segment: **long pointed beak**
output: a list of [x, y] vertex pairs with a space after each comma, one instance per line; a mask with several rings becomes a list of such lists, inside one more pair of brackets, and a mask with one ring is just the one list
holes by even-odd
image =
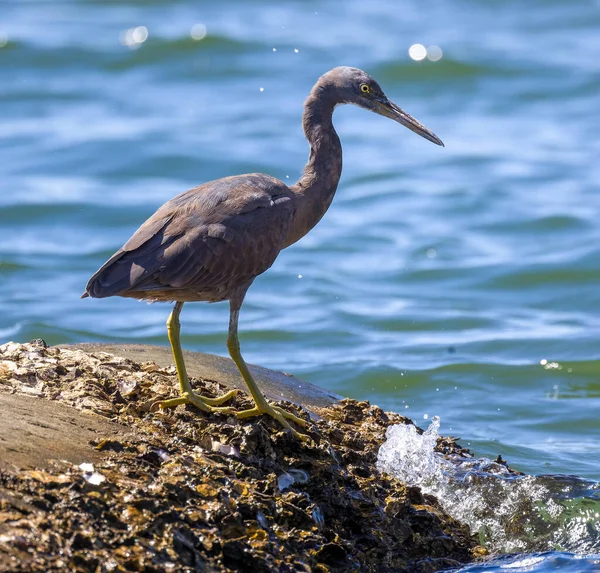
[[443, 147], [445, 145], [440, 138], [410, 115], [394, 103], [387, 99], [384, 100], [376, 101], [376, 107], [375, 111], [380, 114], [396, 121], [417, 134], [434, 143]]

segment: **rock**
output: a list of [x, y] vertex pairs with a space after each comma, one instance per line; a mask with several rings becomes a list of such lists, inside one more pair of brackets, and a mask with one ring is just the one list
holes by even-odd
[[[174, 395], [178, 384], [171, 363], [132, 360], [122, 348], [112, 355], [98, 347], [48, 347], [39, 342], [28, 344], [10, 343], [0, 346], [0, 517], [0, 572], [180, 571], [349, 572], [430, 572], [468, 562], [481, 550], [466, 526], [448, 517], [434, 498], [378, 472], [374, 463], [388, 425], [413, 422], [365, 402], [338, 399], [309, 387], [307, 402], [317, 419], [308, 431], [314, 442], [301, 443], [267, 417], [239, 421], [232, 416], [205, 415], [188, 406], [165, 412], [152, 412], [154, 401]], [[225, 362], [209, 361], [212, 380], [192, 379], [192, 384], [204, 394], [216, 395], [226, 390], [219, 373]], [[292, 378], [261, 369], [272, 382], [270, 394], [282, 394], [275, 381]], [[292, 379], [293, 400], [301, 403], [305, 383]], [[309, 413], [288, 400], [280, 405], [309, 420]], [[240, 394], [232, 402], [237, 410], [251, 406], [247, 396]], [[447, 439], [444, 450], [462, 450]]]

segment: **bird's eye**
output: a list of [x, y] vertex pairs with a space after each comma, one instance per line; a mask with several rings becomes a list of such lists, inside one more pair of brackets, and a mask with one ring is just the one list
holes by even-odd
[[363, 83], [363, 84], [360, 85], [360, 89], [362, 93], [366, 94], [370, 93], [371, 89], [370, 89], [369, 85]]

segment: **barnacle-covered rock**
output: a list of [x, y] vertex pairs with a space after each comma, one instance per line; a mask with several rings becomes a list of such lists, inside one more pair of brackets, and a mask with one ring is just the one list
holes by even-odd
[[[0, 571], [30, 572], [89, 571], [328, 572], [430, 572], [467, 562], [480, 551], [466, 526], [447, 516], [434, 498], [376, 471], [376, 456], [388, 425], [413, 422], [365, 402], [343, 400], [324, 408], [311, 407], [319, 417], [309, 432], [314, 442], [301, 444], [268, 417], [243, 421], [219, 415], [208, 416], [187, 406], [164, 412], [153, 412], [152, 404], [175, 393], [177, 385], [174, 368], [138, 362], [99, 351], [51, 347], [38, 340], [28, 344], [9, 343], [0, 346], [0, 396], [11, 396], [2, 402], [4, 423], [0, 423], [0, 533]], [[25, 408], [33, 422], [48, 430], [34, 436], [37, 449], [44, 449], [48, 455], [11, 457], [2, 438], [12, 427], [20, 429], [12, 442], [30, 439], [22, 426]], [[197, 379], [192, 381], [202, 394], [216, 395], [227, 389], [215, 381]], [[461, 449], [449, 438], [439, 445], [447, 454]], [[240, 409], [251, 406], [247, 396], [239, 395], [231, 405]], [[293, 403], [281, 404], [308, 418], [308, 414]], [[56, 427], [59, 414], [64, 423], [66, 410], [71, 413], [70, 421]], [[71, 455], [61, 455], [73, 446]]]

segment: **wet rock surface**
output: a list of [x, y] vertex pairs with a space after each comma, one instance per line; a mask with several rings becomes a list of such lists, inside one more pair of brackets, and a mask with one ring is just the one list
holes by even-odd
[[[0, 397], [8, 404], [0, 430], [0, 455], [5, 458], [17, 439], [26, 443], [32, 437], [21, 417], [25, 409], [31, 419], [55, 428], [36, 435], [37, 453], [28, 460], [26, 451], [9, 463], [0, 465], [0, 571], [106, 571], [299, 572], [303, 571], [432, 572], [472, 560], [480, 551], [467, 527], [446, 515], [435, 498], [377, 472], [374, 462], [389, 424], [412, 424], [408, 419], [362, 402], [343, 400], [328, 407], [312, 408], [320, 417], [308, 430], [313, 443], [300, 443], [268, 417], [239, 421], [230, 416], [207, 416], [190, 407], [155, 413], [151, 406], [159, 399], [175, 395], [177, 386], [174, 368], [136, 362], [103, 352], [45, 346], [41, 341], [28, 344], [10, 343], [0, 346]], [[217, 395], [227, 388], [214, 381], [194, 379], [192, 383], [202, 394]], [[445, 454], [462, 451], [450, 438], [437, 444]], [[238, 395], [231, 404], [239, 409], [251, 406], [248, 396]], [[279, 404], [308, 419], [308, 413], [291, 403]], [[13, 445], [6, 447], [10, 430]]]

